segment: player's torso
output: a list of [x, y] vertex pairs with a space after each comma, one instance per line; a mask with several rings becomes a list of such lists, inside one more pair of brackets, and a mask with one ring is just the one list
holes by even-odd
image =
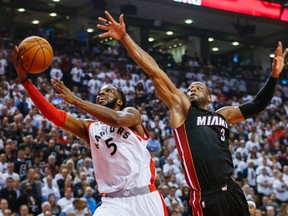
[[141, 137], [128, 128], [123, 127], [115, 128], [99, 122], [95, 122], [90, 125], [89, 131], [91, 151], [95, 173], [97, 183], [100, 193], [107, 193], [116, 191], [120, 189], [127, 188], [138, 187], [150, 184], [151, 179], [154, 174], [151, 168], [151, 156], [146, 148], [148, 137], [145, 138]]
[[[233, 167], [231, 155], [228, 144], [229, 132], [228, 125], [224, 117], [203, 109], [198, 109], [191, 106], [184, 124], [173, 131], [181, 161], [185, 168], [186, 172], [186, 180], [194, 189], [198, 190], [199, 186], [203, 190], [209, 190], [220, 185], [224, 184], [227, 179], [232, 175]], [[187, 179], [188, 175], [191, 176]]]

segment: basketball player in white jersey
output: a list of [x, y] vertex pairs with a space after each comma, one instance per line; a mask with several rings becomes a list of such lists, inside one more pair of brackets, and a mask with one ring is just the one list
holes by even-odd
[[141, 121], [141, 115], [134, 107], [125, 107], [126, 100], [123, 92], [112, 86], [105, 86], [100, 89], [96, 99], [96, 104], [77, 98], [63, 83], [56, 79], [52, 79], [52, 83], [54, 87], [58, 92], [58, 96], [62, 97], [66, 102], [73, 105], [94, 117], [97, 121], [77, 119], [62, 110], [58, 109], [48, 102], [43, 96], [27, 78], [26, 73], [21, 66], [23, 58], [17, 59], [19, 50], [15, 46], [13, 59], [15, 68], [18, 74], [19, 80], [22, 84], [34, 103], [44, 116], [59, 127], [85, 141], [90, 144], [95, 174], [99, 192], [103, 194], [102, 201], [102, 205], [96, 209], [94, 216], [155, 216], [164, 216], [168, 215], [167, 210], [161, 195], [156, 189], [154, 183], [156, 172], [150, 155], [146, 147], [149, 136]]

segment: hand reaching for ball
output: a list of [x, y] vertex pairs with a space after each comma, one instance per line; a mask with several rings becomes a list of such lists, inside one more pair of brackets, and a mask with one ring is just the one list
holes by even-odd
[[63, 98], [67, 103], [72, 104], [74, 104], [78, 101], [76, 100], [81, 100], [75, 96], [64, 84], [63, 81], [61, 81], [55, 78], [52, 78], [51, 81], [54, 87], [57, 91], [56, 96], [59, 97]]
[[23, 60], [23, 56], [19, 56], [19, 50], [17, 46], [15, 46], [13, 52], [13, 63], [15, 68], [18, 75], [19, 80], [22, 84], [27, 78], [26, 73], [23, 69], [22, 66]]

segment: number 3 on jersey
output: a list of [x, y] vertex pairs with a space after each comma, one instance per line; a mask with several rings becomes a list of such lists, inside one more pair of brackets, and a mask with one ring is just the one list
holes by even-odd
[[220, 137], [221, 141], [225, 141], [225, 130], [223, 127], [220, 131]]

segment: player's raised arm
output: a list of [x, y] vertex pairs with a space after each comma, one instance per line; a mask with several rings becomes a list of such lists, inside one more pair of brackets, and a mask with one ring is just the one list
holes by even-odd
[[57, 126], [74, 135], [85, 140], [88, 144], [89, 140], [89, 137], [86, 130], [88, 123], [83, 120], [78, 119], [74, 118], [66, 113], [65, 111], [57, 109], [53, 104], [49, 103], [46, 99], [28, 79], [27, 80], [26, 72], [24, 71], [22, 66], [23, 56], [18, 59], [19, 50], [17, 46], [15, 46], [13, 54], [13, 60], [14, 66], [17, 72], [19, 80], [32, 100], [35, 105], [48, 120], [52, 122]]
[[122, 99], [126, 96], [121, 96], [119, 89], [109, 85], [102, 87], [99, 92], [96, 99], [96, 104], [89, 101], [82, 100], [82, 99], [77, 97], [60, 81], [56, 79], [52, 79], [53, 87], [58, 91], [57, 96], [63, 98], [66, 102], [75, 106], [83, 111], [88, 113], [96, 119], [109, 125], [115, 127], [133, 127], [141, 124], [141, 116], [139, 112], [133, 107], [126, 107], [126, 99]]
[[126, 28], [123, 17], [125, 15], [121, 14], [119, 19], [119, 23], [115, 21], [109, 12], [105, 11], [106, 19], [99, 16], [99, 21], [103, 23], [96, 26], [101, 29], [107, 31], [104, 33], [99, 35], [100, 38], [108, 37], [112, 37], [118, 40], [120, 40], [130, 55], [133, 59], [150, 77], [153, 81], [155, 86], [156, 93], [167, 106], [171, 108], [176, 104], [184, 103], [182, 100], [186, 100], [189, 102], [186, 96], [176, 88], [176, 87], [163, 70], [160, 69], [158, 65], [152, 57], [135, 43], [135, 41], [130, 37], [126, 31]]
[[216, 111], [226, 117], [227, 123], [236, 123], [243, 120], [253, 116], [261, 112], [267, 107], [271, 100], [275, 92], [279, 76], [282, 72], [285, 64], [284, 61], [288, 52], [287, 48], [283, 51], [282, 43], [279, 41], [275, 52], [275, 56], [272, 63], [272, 71], [266, 82], [263, 87], [259, 90], [254, 99], [246, 103], [239, 106], [235, 107], [230, 106], [222, 108]]

